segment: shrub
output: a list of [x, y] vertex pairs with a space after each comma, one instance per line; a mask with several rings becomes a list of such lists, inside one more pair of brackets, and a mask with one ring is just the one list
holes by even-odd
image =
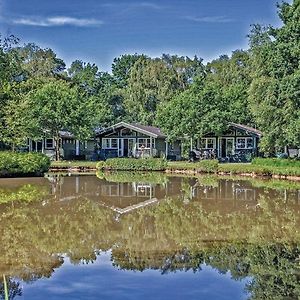
[[114, 158], [104, 161], [98, 162], [97, 167], [97, 169], [101, 170], [105, 169], [106, 170], [114, 170], [135, 171], [163, 171], [166, 169], [167, 163], [164, 159], [154, 158], [139, 159], [129, 158]]
[[35, 175], [40, 175], [48, 171], [50, 164], [50, 159], [46, 155], [39, 153], [22, 153], [8, 152], [0, 152], [0, 176]]

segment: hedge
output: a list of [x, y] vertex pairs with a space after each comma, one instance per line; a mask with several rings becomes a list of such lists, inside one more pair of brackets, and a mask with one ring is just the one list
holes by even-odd
[[46, 155], [39, 153], [24, 153], [10, 152], [6, 151], [4, 152], [0, 152], [0, 177], [21, 176], [32, 176], [41, 175], [48, 171], [50, 166], [50, 159]]
[[143, 159], [127, 158], [111, 158], [113, 159], [108, 159], [105, 161], [101, 161], [97, 163], [97, 169], [100, 170], [109, 170], [130, 171], [163, 171], [167, 168], [167, 164], [166, 160], [158, 158], [147, 158]]

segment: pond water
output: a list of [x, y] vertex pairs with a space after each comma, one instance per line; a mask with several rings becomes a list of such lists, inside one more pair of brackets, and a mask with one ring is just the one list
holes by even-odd
[[7, 279], [10, 299], [211, 299], [300, 299], [300, 183], [284, 181], [205, 176], [201, 177], [168, 176], [158, 173], [117, 173], [86, 176], [68, 176], [48, 175], [44, 178], [0, 179], [0, 297], [4, 298], [3, 274]]

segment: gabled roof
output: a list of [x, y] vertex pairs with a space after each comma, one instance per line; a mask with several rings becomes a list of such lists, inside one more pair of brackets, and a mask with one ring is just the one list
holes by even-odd
[[123, 127], [133, 130], [134, 130], [140, 133], [147, 135], [151, 137], [158, 138], [165, 138], [166, 136], [161, 132], [160, 128], [152, 126], [140, 125], [142, 124], [136, 123], [132, 123], [120, 122], [116, 124], [102, 130], [97, 133], [97, 135], [101, 135], [100, 136], [115, 130], [116, 129]]
[[229, 125], [238, 129], [244, 130], [249, 133], [256, 135], [259, 137], [261, 137], [263, 133], [259, 130], [249, 126], [235, 123], [230, 122]]

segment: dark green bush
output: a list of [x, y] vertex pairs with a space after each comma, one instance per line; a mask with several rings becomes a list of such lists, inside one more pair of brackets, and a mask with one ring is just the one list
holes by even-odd
[[46, 155], [39, 153], [24, 153], [10, 152], [6, 151], [4, 152], [0, 152], [0, 176], [35, 175], [40, 175], [48, 171], [50, 164], [50, 159]]
[[154, 158], [137, 159], [131, 158], [114, 158], [104, 161], [98, 162], [97, 167], [97, 169], [101, 170], [105, 169], [106, 170], [114, 170], [135, 171], [163, 171], [166, 169], [167, 163], [164, 159]]

